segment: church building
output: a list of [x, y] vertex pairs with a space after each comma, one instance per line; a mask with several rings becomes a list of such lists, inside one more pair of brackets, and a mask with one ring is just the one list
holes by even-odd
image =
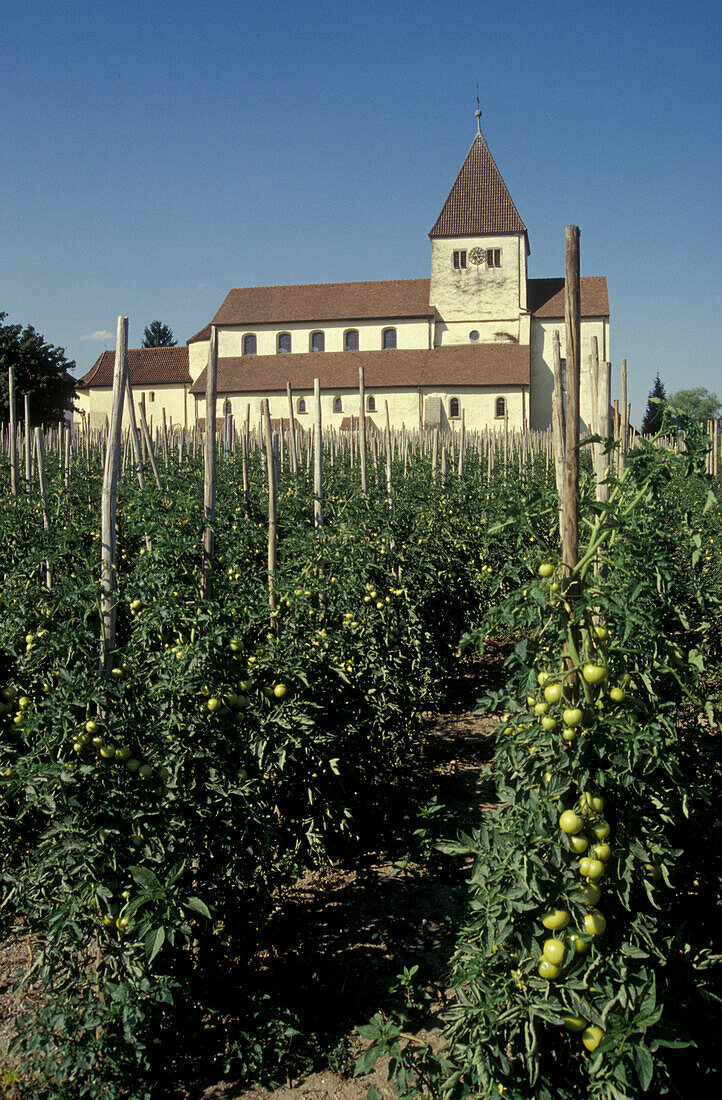
[[[292, 387], [294, 416], [302, 427], [312, 427], [314, 378], [321, 381], [323, 426], [342, 430], [356, 423], [359, 413], [359, 365], [364, 367], [367, 418], [382, 428], [387, 403], [392, 427], [451, 429], [463, 419], [468, 429], [503, 427], [542, 429], [550, 426], [553, 383], [552, 352], [554, 334], [558, 331], [564, 356], [564, 278], [528, 278], [529, 235], [478, 126], [477, 133], [431, 232], [431, 257], [429, 278], [231, 288], [212, 320], [183, 347], [129, 350], [129, 367], [136, 398], [144, 397], [148, 417], [187, 427], [205, 419], [205, 390], [211, 325], [216, 326], [218, 342], [218, 416], [228, 401], [235, 419], [258, 423], [262, 399], [269, 398], [271, 418], [288, 419], [287, 383]], [[600, 360], [609, 360], [609, 307], [605, 276], [581, 277], [582, 420], [588, 421], [589, 392], [586, 362], [595, 336]], [[101, 426], [110, 409], [114, 351], [105, 351], [78, 383], [78, 405], [93, 426]]]

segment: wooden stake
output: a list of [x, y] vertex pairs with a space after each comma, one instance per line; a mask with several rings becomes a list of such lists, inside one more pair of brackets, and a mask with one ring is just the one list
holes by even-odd
[[320, 529], [323, 524], [322, 501], [322, 418], [320, 381], [317, 377], [314, 381], [314, 527]]
[[367, 464], [366, 441], [366, 421], [365, 398], [365, 383], [364, 368], [362, 364], [359, 367], [359, 452], [361, 479], [361, 488], [363, 496], [367, 496]]
[[120, 470], [122, 413], [127, 368], [128, 318], [119, 315], [118, 322], [110, 423], [106, 451], [101, 506], [101, 615], [100, 670], [110, 673], [115, 647], [117, 604], [116, 523], [118, 478]]
[[10, 488], [12, 496], [18, 496], [17, 461], [17, 422], [15, 380], [15, 367], [9, 366], [8, 372], [9, 431]]
[[201, 598], [207, 600], [211, 598], [212, 590], [212, 569], [215, 541], [216, 467], [216, 430], [217, 378], [217, 327], [212, 324], [211, 330], [207, 371], [205, 418], [204, 476], [204, 513], [203, 554], [201, 584]]
[[50, 531], [50, 520], [48, 506], [45, 460], [45, 449], [42, 428], [38, 426], [35, 430], [35, 442], [43, 522], [43, 528], [46, 545], [46, 587], [48, 591], [52, 591], [52, 579], [50, 561], [47, 552], [47, 547]]
[[[264, 398], [262, 402], [262, 417], [264, 433], [266, 456], [268, 495], [268, 582], [269, 604], [272, 614], [276, 606], [276, 598], [274, 589], [277, 557], [277, 522], [275, 466], [269, 404], [268, 398]], [[275, 630], [277, 625], [275, 615], [271, 614], [271, 628]]]
[[564, 569], [568, 573], [576, 566], [578, 558], [578, 513], [580, 382], [580, 276], [579, 227], [569, 225], [566, 229], [565, 252], [565, 306], [567, 406], [565, 446], [564, 495], [564, 507], [561, 536], [561, 553]]

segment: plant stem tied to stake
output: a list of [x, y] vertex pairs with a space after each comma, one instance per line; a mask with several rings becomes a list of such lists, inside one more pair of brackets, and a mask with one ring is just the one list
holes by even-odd
[[115, 641], [117, 607], [116, 530], [117, 492], [120, 469], [122, 416], [127, 366], [128, 317], [119, 316], [118, 321], [111, 412], [106, 451], [102, 495], [101, 520], [101, 543], [102, 551], [101, 574], [101, 631], [100, 670], [111, 671]]

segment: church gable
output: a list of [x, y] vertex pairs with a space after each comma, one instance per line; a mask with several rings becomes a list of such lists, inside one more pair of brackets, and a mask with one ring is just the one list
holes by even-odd
[[502, 234], [526, 234], [527, 230], [521, 219], [481, 132], [478, 132], [438, 217], [429, 235], [432, 239], [442, 237], [491, 236]]

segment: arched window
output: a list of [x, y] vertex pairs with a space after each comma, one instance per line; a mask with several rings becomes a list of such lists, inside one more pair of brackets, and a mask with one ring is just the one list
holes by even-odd
[[242, 345], [242, 355], [255, 355], [257, 351], [257, 342], [256, 335], [252, 333], [244, 334]]
[[382, 345], [383, 349], [395, 349], [397, 346], [397, 330], [394, 328], [388, 328], [383, 330], [382, 339]]
[[333, 413], [340, 413], [343, 411], [342, 406], [342, 399], [339, 397], [335, 397], [333, 401]]
[[376, 404], [374, 396], [370, 395], [367, 400], [367, 412], [376, 412]]
[[323, 352], [325, 349], [325, 339], [323, 331], [316, 331], [311, 333], [310, 344], [310, 348], [311, 352]]
[[450, 399], [449, 408], [449, 415], [450, 419], [458, 419], [460, 416], [460, 402], [458, 398], [454, 397]]
[[495, 404], [495, 418], [504, 418], [506, 414], [506, 401], [504, 397], [497, 397]]
[[355, 329], [350, 329], [346, 331], [344, 341], [344, 350], [349, 351], [355, 351], [359, 350], [359, 332]]
[[299, 398], [297, 402], [297, 411], [300, 415], [306, 413], [306, 403], [304, 398]]
[[277, 351], [279, 354], [291, 352], [291, 334], [286, 332], [279, 334], [277, 338]]

